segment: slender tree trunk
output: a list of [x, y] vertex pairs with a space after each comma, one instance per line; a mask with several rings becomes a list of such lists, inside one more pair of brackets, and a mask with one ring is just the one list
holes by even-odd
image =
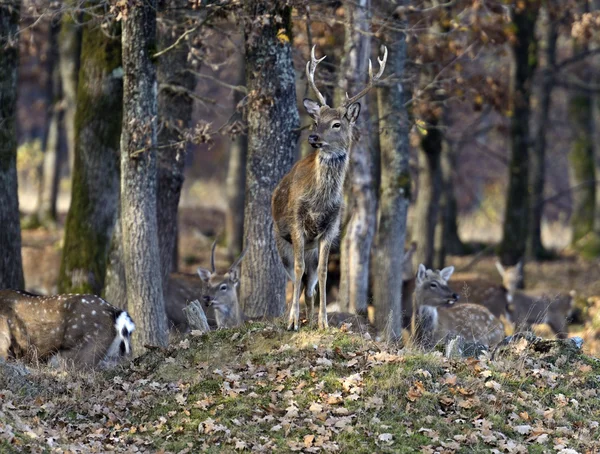
[[168, 345], [168, 330], [163, 297], [157, 222], [157, 116], [158, 112], [157, 103], [158, 88], [155, 68], [152, 61], [156, 46], [156, 0], [147, 0], [141, 4], [130, 5], [127, 17], [123, 20], [122, 47], [124, 76], [123, 107], [123, 121], [121, 141], [121, 222], [127, 293], [128, 310], [136, 324], [136, 334], [132, 340], [137, 355], [143, 353], [145, 345]]
[[[341, 274], [339, 300], [342, 310], [352, 313], [367, 313], [369, 282], [369, 270], [371, 247], [374, 234], [377, 208], [377, 200], [373, 183], [373, 165], [369, 139], [369, 110], [367, 96], [361, 99], [363, 114], [361, 137], [358, 141], [354, 141], [350, 153], [350, 166], [346, 184], [348, 188], [346, 209], [349, 216], [341, 243], [340, 254], [340, 270]], [[352, 94], [359, 92], [367, 83], [369, 61], [371, 48], [369, 12], [370, 8], [370, 0], [360, 0], [345, 7], [346, 20], [346, 35], [342, 68], [338, 85], [340, 92]]]
[[421, 141], [421, 145], [418, 152], [419, 180], [419, 186], [412, 233], [412, 238], [418, 245], [415, 255], [415, 263], [422, 263], [429, 268], [434, 267], [435, 239], [435, 231], [438, 220], [440, 205], [440, 198], [443, 186], [441, 161], [443, 134], [439, 128], [437, 119], [430, 119], [431, 123]]
[[546, 131], [549, 126], [549, 119], [551, 104], [551, 97], [554, 84], [554, 66], [556, 62], [556, 44], [558, 36], [558, 24], [556, 16], [553, 12], [553, 0], [547, 0], [547, 22], [545, 33], [545, 64], [541, 76], [542, 80], [539, 91], [539, 112], [538, 127], [535, 135], [532, 158], [530, 163], [531, 171], [531, 210], [530, 227], [527, 245], [527, 256], [533, 259], [542, 259], [547, 256], [547, 252], [542, 244], [541, 229], [544, 207], [545, 167], [546, 143]]
[[16, 162], [17, 146], [16, 127], [18, 51], [19, 10], [21, 1], [15, 0], [11, 1], [7, 0], [0, 4], [0, 227], [0, 288], [13, 288], [20, 289], [24, 287], [24, 283], [21, 252], [21, 238], [18, 197]]
[[[158, 154], [158, 174], [157, 217], [162, 279], [164, 284], [173, 268], [173, 255], [177, 245], [177, 222], [178, 206], [184, 179], [185, 156], [186, 152], [185, 145], [175, 145], [183, 139], [183, 130], [189, 128], [193, 109], [193, 99], [188, 93], [192, 92], [196, 84], [195, 76], [186, 71], [188, 48], [180, 45], [159, 56], [157, 74], [159, 84], [158, 107], [159, 120], [161, 124], [158, 140], [160, 147]], [[185, 31], [185, 21], [180, 9], [175, 6], [185, 7], [187, 2], [178, 1], [171, 4], [172, 11], [167, 12], [159, 28], [158, 39], [160, 49], [165, 49], [173, 44]]]
[[513, 113], [511, 120], [511, 161], [509, 165], [509, 183], [503, 230], [503, 238], [498, 250], [501, 262], [505, 265], [514, 265], [524, 256], [527, 236], [529, 229], [529, 183], [528, 179], [529, 171], [529, 134], [530, 104], [533, 76], [537, 63], [537, 44], [535, 34], [535, 26], [539, 5], [537, 1], [530, 1], [517, 5], [513, 11], [513, 25], [515, 29], [516, 39], [512, 47], [514, 61], [511, 84], [511, 109]]
[[[251, 317], [270, 316], [281, 316], [285, 310], [285, 291], [286, 275], [275, 245], [273, 222], [271, 214], [271, 196], [275, 187], [291, 166], [296, 155], [299, 121], [295, 92], [295, 75], [292, 61], [291, 8], [282, 0], [271, 2], [244, 2], [244, 14], [248, 19], [245, 26], [246, 80], [249, 96], [247, 107], [248, 141], [248, 153], [244, 223], [245, 235], [248, 240], [248, 251], [242, 265], [241, 290], [241, 301], [246, 315]], [[282, 18], [282, 23], [275, 22], [277, 17]]]
[[[394, 74], [394, 80], [379, 90], [378, 97], [380, 125], [381, 169], [381, 178], [379, 216], [376, 237], [376, 252], [374, 256], [374, 268], [378, 270], [378, 279], [373, 285], [376, 327], [380, 335], [391, 341], [401, 338], [402, 320], [401, 304], [402, 292], [402, 266], [403, 262], [407, 212], [410, 198], [409, 147], [408, 133], [409, 127], [405, 105], [404, 70], [406, 62], [406, 36], [402, 31], [407, 24], [395, 16], [390, 14], [394, 20], [387, 20], [381, 31], [382, 40], [388, 49], [388, 74]], [[399, 6], [406, 3], [402, 0], [395, 3]]]
[[[66, 136], [68, 155], [68, 168], [72, 171], [74, 163], [76, 134], [75, 127], [75, 120], [77, 105], [77, 89], [79, 77], [81, 46], [82, 48], [82, 27], [78, 25], [79, 13], [67, 12], [62, 16], [61, 23], [61, 29], [59, 37], [59, 64], [64, 106], [64, 121]], [[76, 5], [77, 0], [66, 0], [64, 3], [72, 7]]]
[[[243, 247], [244, 223], [244, 209], [248, 140], [244, 131], [234, 137], [231, 142], [229, 149], [229, 155], [227, 179], [226, 183], [227, 189], [227, 198], [228, 204], [225, 222], [228, 253], [231, 260], [240, 253]], [[243, 61], [240, 61], [240, 66], [242, 70], [238, 84], [245, 84], [245, 70]], [[237, 91], [234, 96], [235, 107], [242, 100], [243, 94]]]
[[[81, 74], [78, 90], [76, 120], [76, 144], [73, 170], [71, 203], [66, 221], [64, 246], [58, 284], [59, 291], [65, 293], [100, 293], [104, 285], [108, 253], [119, 201], [119, 139], [121, 124], [123, 87], [121, 64], [121, 47], [118, 39], [111, 38], [96, 24], [90, 23], [84, 30], [82, 39]], [[116, 26], [111, 32], [113, 36], [119, 34]]]

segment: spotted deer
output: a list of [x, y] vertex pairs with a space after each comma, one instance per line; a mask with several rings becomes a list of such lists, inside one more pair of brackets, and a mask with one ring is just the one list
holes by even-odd
[[454, 271], [454, 267], [450, 266], [439, 271], [429, 270], [421, 263], [418, 268], [416, 286], [413, 303], [415, 307], [415, 317], [413, 321], [413, 335], [416, 342], [426, 348], [431, 348], [440, 342], [444, 343], [459, 335], [469, 342], [473, 342], [489, 346], [495, 345], [504, 339], [504, 328], [501, 322], [488, 310], [480, 305], [466, 303], [456, 304], [460, 296], [448, 287], [448, 281]]
[[310, 311], [309, 320], [314, 312], [314, 291], [318, 280], [320, 293], [320, 307], [317, 326], [321, 329], [328, 328], [326, 305], [326, 286], [328, 259], [331, 245], [338, 235], [343, 201], [343, 188], [349, 161], [349, 150], [358, 133], [356, 125], [361, 106], [358, 100], [364, 96], [382, 76], [387, 58], [387, 49], [384, 48], [383, 60], [378, 58], [379, 70], [374, 77], [371, 63], [369, 67], [369, 82], [361, 92], [351, 98], [347, 96], [342, 106], [334, 108], [328, 106], [325, 98], [317, 89], [314, 77], [317, 66], [325, 57], [316, 60], [314, 46], [311, 52], [311, 59], [306, 66], [307, 79], [319, 102], [304, 98], [303, 104], [315, 124], [307, 140], [315, 151], [296, 163], [275, 188], [272, 198], [272, 215], [274, 219], [277, 248], [287, 274], [293, 284], [293, 294], [288, 323], [288, 330], [299, 330], [299, 300], [303, 286], [305, 290], [305, 301]]
[[77, 368], [82, 368], [99, 366], [104, 367], [116, 364], [119, 360], [131, 354], [131, 335], [136, 327], [127, 312], [117, 308], [95, 295], [71, 295], [41, 296], [14, 290], [0, 290], [0, 357], [33, 358], [55, 362], [62, 358]]
[[548, 324], [558, 338], [566, 338], [568, 334], [568, 319], [573, 308], [574, 292], [567, 294], [525, 291], [517, 289], [518, 282], [523, 281], [523, 262], [519, 261], [515, 266], [505, 268], [500, 262], [496, 260], [496, 267], [502, 278], [502, 284], [505, 291], [506, 315], [517, 331], [521, 330], [530, 331], [533, 324]]

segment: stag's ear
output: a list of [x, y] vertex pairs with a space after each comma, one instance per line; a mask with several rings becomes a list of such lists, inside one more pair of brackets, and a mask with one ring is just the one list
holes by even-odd
[[229, 278], [231, 282], [236, 287], [239, 283], [240, 271], [239, 266], [237, 266], [229, 269], [228, 274], [229, 274]]
[[440, 276], [447, 282], [450, 278], [454, 271], [454, 266], [450, 266], [445, 268], [440, 271]]
[[319, 103], [307, 98], [306, 97], [303, 101], [304, 106], [306, 110], [309, 115], [313, 120], [317, 120], [319, 118], [320, 112], [320, 107]]
[[202, 281], [203, 280], [205, 282], [209, 282], [211, 276], [211, 272], [209, 270], [202, 268], [198, 268], [197, 271], [198, 274]]
[[360, 113], [361, 106], [359, 102], [354, 102], [347, 107], [347, 110], [345, 115], [349, 122], [352, 124], [356, 122]]
[[495, 262], [496, 267], [499, 273], [503, 278], [505, 274], [505, 270], [500, 261], [497, 259]]
[[417, 284], [420, 284], [426, 279], [427, 275], [427, 271], [426, 267], [422, 264], [419, 264], [418, 270], [417, 273]]

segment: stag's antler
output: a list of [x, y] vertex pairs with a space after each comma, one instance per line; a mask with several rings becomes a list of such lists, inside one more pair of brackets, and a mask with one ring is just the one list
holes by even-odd
[[237, 267], [238, 266], [245, 255], [247, 251], [247, 248], [243, 250], [239, 256], [231, 266], [230, 269], [233, 269]]
[[215, 273], [216, 272], [215, 263], [215, 259], [214, 257], [217, 241], [215, 240], [212, 245], [211, 254], [211, 273]]
[[314, 78], [316, 68], [319, 63], [327, 57], [325, 55], [320, 59], [316, 59], [315, 52], [316, 46], [313, 46], [311, 52], [311, 59], [306, 65], [306, 73], [308, 82], [310, 86], [316, 95], [321, 106], [325, 106], [327, 105], [325, 97], [319, 91], [316, 86]]
[[382, 60], [378, 56], [379, 70], [375, 76], [373, 76], [373, 72], [371, 60], [369, 60], [369, 81], [366, 87], [359, 93], [351, 98], [350, 98], [346, 92], [346, 100], [344, 106], [346, 107], [355, 102], [359, 99], [366, 95], [371, 88], [379, 81], [384, 71], [387, 60], [388, 54], [387, 47], [383, 45], [384, 51]]

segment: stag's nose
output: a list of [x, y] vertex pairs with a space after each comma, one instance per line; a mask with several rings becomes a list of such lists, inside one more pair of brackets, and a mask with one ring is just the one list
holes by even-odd
[[210, 304], [212, 300], [210, 296], [204, 296], [203, 299], [204, 302], [207, 307], [211, 305]]
[[453, 293], [452, 296], [454, 299], [454, 300], [458, 301], [460, 298], [459, 294], [455, 293]]
[[309, 144], [315, 148], [319, 148], [320, 146], [319, 136], [315, 134], [313, 134], [308, 136], [308, 140]]

